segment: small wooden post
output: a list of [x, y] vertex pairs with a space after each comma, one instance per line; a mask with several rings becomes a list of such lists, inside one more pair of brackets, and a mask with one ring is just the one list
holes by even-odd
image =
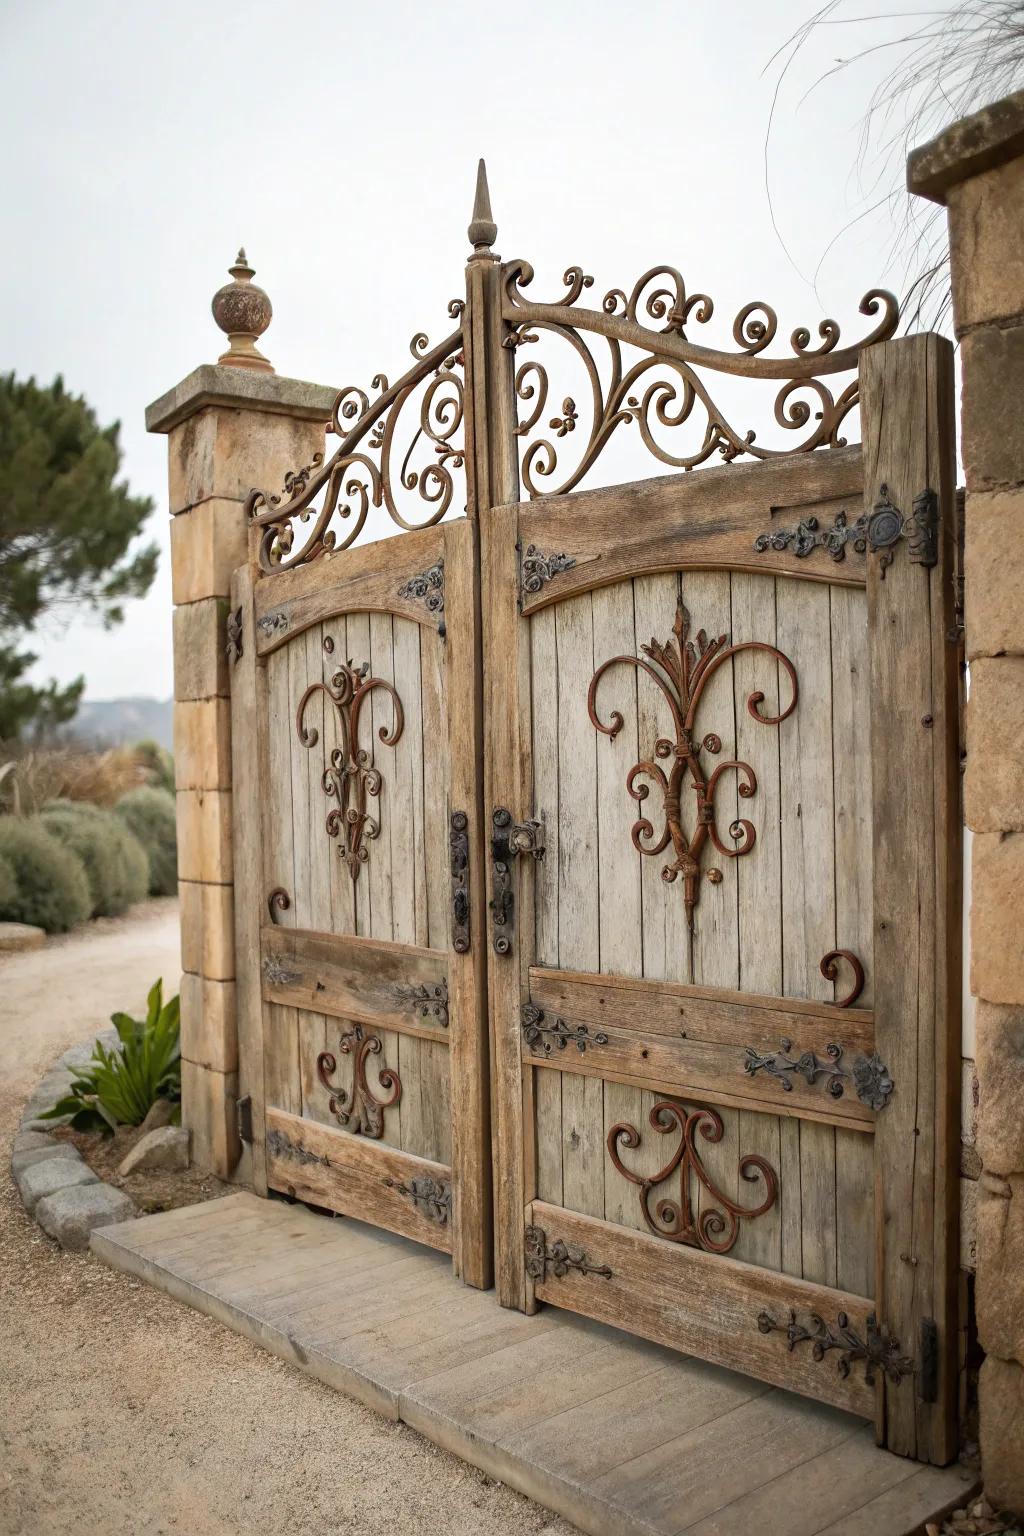
[[[877, 1050], [896, 1084], [891, 1100], [878, 1115], [875, 1138], [877, 1257], [876, 1309], [880, 1323], [916, 1363], [916, 1374], [898, 1385], [880, 1380], [878, 1439], [897, 1453], [944, 1465], [956, 1452], [957, 1335], [955, 1325], [958, 1263], [958, 1144], [961, 954], [961, 822], [958, 747], [958, 664], [954, 613], [955, 487], [952, 345], [936, 335], [924, 334], [872, 346], [862, 354], [860, 369], [865, 511], [887, 501], [909, 518], [926, 489], [937, 495], [938, 539], [933, 558], [906, 533], [894, 548], [870, 554], [868, 579], [873, 797], [874, 988]], [[927, 1360], [929, 1333], [938, 1322], [938, 1384], [929, 1391]]]

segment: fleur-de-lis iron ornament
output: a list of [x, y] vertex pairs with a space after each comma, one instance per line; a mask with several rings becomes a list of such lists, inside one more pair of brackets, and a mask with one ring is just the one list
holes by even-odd
[[[597, 689], [606, 672], [620, 664], [630, 665], [647, 674], [659, 689], [671, 710], [675, 739], [658, 738], [652, 756], [632, 765], [625, 779], [629, 795], [642, 806], [653, 782], [662, 793], [665, 825], [658, 838], [650, 818], [641, 815], [632, 826], [632, 840], [639, 853], [656, 857], [672, 843], [673, 859], [662, 868], [662, 879], [669, 883], [682, 876], [686, 920], [692, 938], [703, 851], [708, 841], [719, 854], [732, 859], [749, 853], [754, 847], [757, 831], [747, 818], [735, 818], [727, 828], [732, 847], [723, 840], [716, 825], [714, 799], [723, 775], [732, 769], [738, 775], [738, 795], [749, 800], [758, 790], [753, 767], [738, 759], [720, 762], [707, 776], [700, 754], [715, 756], [722, 750], [721, 738], [712, 732], [699, 739], [695, 731], [695, 716], [708, 681], [729, 658], [747, 652], [760, 652], [775, 660], [787, 673], [792, 689], [791, 701], [776, 715], [762, 714], [763, 691], [752, 691], [747, 700], [748, 714], [761, 725], [778, 725], [794, 712], [798, 698], [797, 674], [788, 656], [763, 640], [729, 644], [726, 634], [710, 639], [702, 628], [696, 634], [696, 644], [689, 638], [691, 614], [679, 600], [671, 639], [662, 644], [653, 639], [641, 648], [646, 658], [624, 654], [607, 660], [593, 674], [588, 693], [588, 713], [596, 730], [614, 739], [624, 725], [623, 715], [613, 710], [606, 725], [597, 714]], [[696, 819], [692, 835], [683, 826], [682, 793], [688, 775], [696, 797]], [[672, 764], [667, 774], [659, 763]]]
[[382, 1064], [378, 1072], [379, 1085], [387, 1096], [378, 1100], [369, 1084], [366, 1073], [367, 1056], [383, 1056], [383, 1043], [377, 1034], [366, 1035], [361, 1025], [357, 1024], [339, 1037], [339, 1049], [342, 1054], [355, 1055], [351, 1090], [344, 1089], [329, 1081], [337, 1069], [337, 1059], [332, 1052], [322, 1052], [317, 1056], [316, 1067], [318, 1079], [330, 1094], [329, 1109], [343, 1127], [372, 1139], [381, 1139], [384, 1131], [384, 1110], [398, 1103], [402, 1093], [402, 1084], [397, 1071]]
[[[314, 682], [304, 691], [296, 712], [296, 730], [301, 744], [309, 750], [319, 741], [319, 730], [304, 725], [304, 716], [310, 700], [320, 692], [334, 705], [340, 744], [331, 749], [321, 780], [324, 793], [337, 802], [329, 811], [325, 825], [330, 838], [345, 838], [339, 849], [355, 882], [361, 865], [368, 861], [367, 842], [379, 836], [379, 822], [367, 812], [367, 798], [379, 796], [383, 782], [381, 772], [372, 765], [370, 753], [359, 745], [360, 714], [364, 700], [375, 689], [383, 689], [392, 699], [394, 717], [391, 732], [383, 725], [378, 728], [378, 737], [385, 746], [394, 746], [401, 736], [404, 724], [403, 706], [393, 685], [385, 679], [367, 676], [369, 664], [356, 668], [350, 660], [337, 666], [328, 683]], [[326, 655], [332, 655], [335, 643], [328, 635], [322, 644]]]
[[[775, 1170], [758, 1154], [746, 1154], [739, 1159], [739, 1176], [747, 1182], [763, 1181], [765, 1196], [757, 1206], [745, 1207], [725, 1195], [715, 1184], [703, 1164], [696, 1142], [697, 1130], [708, 1143], [722, 1142], [725, 1127], [719, 1114], [707, 1105], [691, 1109], [667, 1099], [654, 1104], [648, 1118], [652, 1128], [665, 1136], [678, 1129], [681, 1140], [667, 1163], [658, 1172], [645, 1176], [632, 1171], [622, 1162], [619, 1147], [635, 1149], [641, 1145], [641, 1133], [630, 1123], [618, 1123], [608, 1131], [607, 1149], [617, 1171], [640, 1189], [641, 1211], [649, 1230], [668, 1241], [698, 1247], [712, 1253], [725, 1254], [733, 1247], [739, 1234], [739, 1222], [765, 1214], [776, 1202], [779, 1186]], [[695, 1217], [690, 1187], [691, 1171], [720, 1209], [708, 1205]], [[679, 1170], [680, 1201], [665, 1197], [658, 1199], [652, 1211], [651, 1193]]]

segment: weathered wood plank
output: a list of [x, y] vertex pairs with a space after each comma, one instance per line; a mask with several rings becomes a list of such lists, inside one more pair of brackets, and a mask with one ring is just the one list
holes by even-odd
[[886, 485], [891, 502], [907, 514], [927, 487], [937, 494], [939, 534], [936, 565], [917, 564], [906, 541], [901, 541], [887, 570], [877, 558], [869, 562], [871, 741], [873, 777], [873, 952], [879, 1052], [891, 1071], [896, 1089], [877, 1130], [876, 1163], [879, 1192], [880, 1276], [879, 1315], [907, 1349], [916, 1351], [921, 1323], [931, 1317], [939, 1326], [939, 1382], [936, 1402], [925, 1404], [887, 1384], [884, 1390], [884, 1441], [892, 1450], [942, 1464], [955, 1454], [956, 1338], [958, 1060], [960, 1049], [960, 857], [956, 649], [948, 640], [952, 617], [954, 446], [951, 343], [933, 335], [919, 335], [866, 350], [860, 363], [866, 507], [870, 512]]
[[[271, 892], [284, 889], [288, 897], [288, 909], [276, 911], [276, 920], [283, 928], [295, 926], [296, 867], [292, 817], [292, 744], [294, 717], [289, 684], [289, 651], [280, 650], [266, 662], [265, 711], [261, 724], [260, 771], [263, 791], [260, 798], [265, 866], [265, 886], [259, 910], [260, 921]], [[298, 1034], [296, 1009], [289, 1006], [274, 1006], [266, 1010], [264, 1029], [265, 1103], [298, 1113], [302, 1110], [298, 1075]]]
[[267, 1148], [268, 1182], [272, 1188], [293, 1193], [300, 1199], [367, 1220], [445, 1252], [451, 1251], [451, 1223], [430, 1218], [400, 1187], [412, 1189], [412, 1179], [427, 1179], [450, 1185], [451, 1168], [361, 1137], [350, 1135], [278, 1110], [267, 1110]]
[[784, 1332], [761, 1333], [757, 1318], [764, 1311], [785, 1327], [791, 1307], [803, 1318], [812, 1314], [834, 1321], [839, 1311], [846, 1312], [852, 1327], [863, 1331], [872, 1303], [866, 1299], [637, 1232], [534, 1201], [530, 1220], [545, 1231], [549, 1246], [559, 1240], [583, 1249], [590, 1264], [610, 1267], [611, 1276], [582, 1272], [573, 1266], [560, 1278], [549, 1268], [544, 1280], [537, 1283], [538, 1297], [700, 1357], [868, 1417], [874, 1412], [874, 1390], [864, 1379], [863, 1364], [853, 1366], [845, 1379], [828, 1356], [816, 1362], [808, 1343], [789, 1352]]
[[421, 1037], [444, 1040], [449, 1036], [444, 1013], [432, 1012], [436, 991], [447, 978], [448, 957], [442, 952], [409, 944], [391, 943], [349, 936], [333, 938], [318, 933], [269, 925], [261, 930], [261, 946], [264, 957], [263, 992], [266, 999]]

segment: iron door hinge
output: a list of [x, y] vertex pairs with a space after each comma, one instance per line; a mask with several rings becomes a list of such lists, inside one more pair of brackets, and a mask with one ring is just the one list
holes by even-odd
[[253, 1140], [252, 1100], [250, 1095], [245, 1095], [236, 1101], [237, 1130], [240, 1141], [246, 1144], [252, 1144]]
[[492, 942], [495, 953], [505, 956], [511, 952], [514, 923], [514, 897], [511, 868], [513, 860], [520, 855], [528, 855], [537, 860], [543, 858], [545, 846], [544, 827], [540, 820], [530, 820], [520, 824], [514, 822], [511, 812], [506, 807], [496, 807], [492, 814], [492, 898], [489, 904], [492, 918]]

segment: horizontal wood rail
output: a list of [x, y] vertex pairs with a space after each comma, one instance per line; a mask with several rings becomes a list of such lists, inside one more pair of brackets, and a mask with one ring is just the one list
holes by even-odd
[[[545, 1262], [543, 1278], [536, 1279], [536, 1297], [765, 1381], [823, 1400], [866, 1418], [875, 1417], [875, 1388], [866, 1381], [864, 1360], [853, 1360], [845, 1377], [838, 1367], [841, 1351], [828, 1351], [816, 1361], [810, 1340], [789, 1348], [785, 1328], [794, 1309], [798, 1322], [812, 1326], [812, 1316], [834, 1326], [842, 1313], [857, 1336], [865, 1340], [873, 1303], [868, 1299], [650, 1236], [535, 1200], [526, 1210], [526, 1224], [542, 1229], [548, 1254], [560, 1242], [586, 1257], [587, 1271], [571, 1262], [557, 1275], [554, 1262]], [[765, 1313], [784, 1329], [762, 1333], [757, 1319]], [[914, 1383], [908, 1376], [901, 1388], [913, 1398]]]
[[423, 947], [267, 925], [261, 931], [262, 996], [265, 1000], [448, 1044], [447, 1005], [447, 954]]
[[451, 1215], [444, 1216], [444, 1203], [451, 1200], [451, 1168], [271, 1107], [266, 1112], [267, 1179], [269, 1187], [313, 1204], [366, 1220], [444, 1252], [451, 1252]]

